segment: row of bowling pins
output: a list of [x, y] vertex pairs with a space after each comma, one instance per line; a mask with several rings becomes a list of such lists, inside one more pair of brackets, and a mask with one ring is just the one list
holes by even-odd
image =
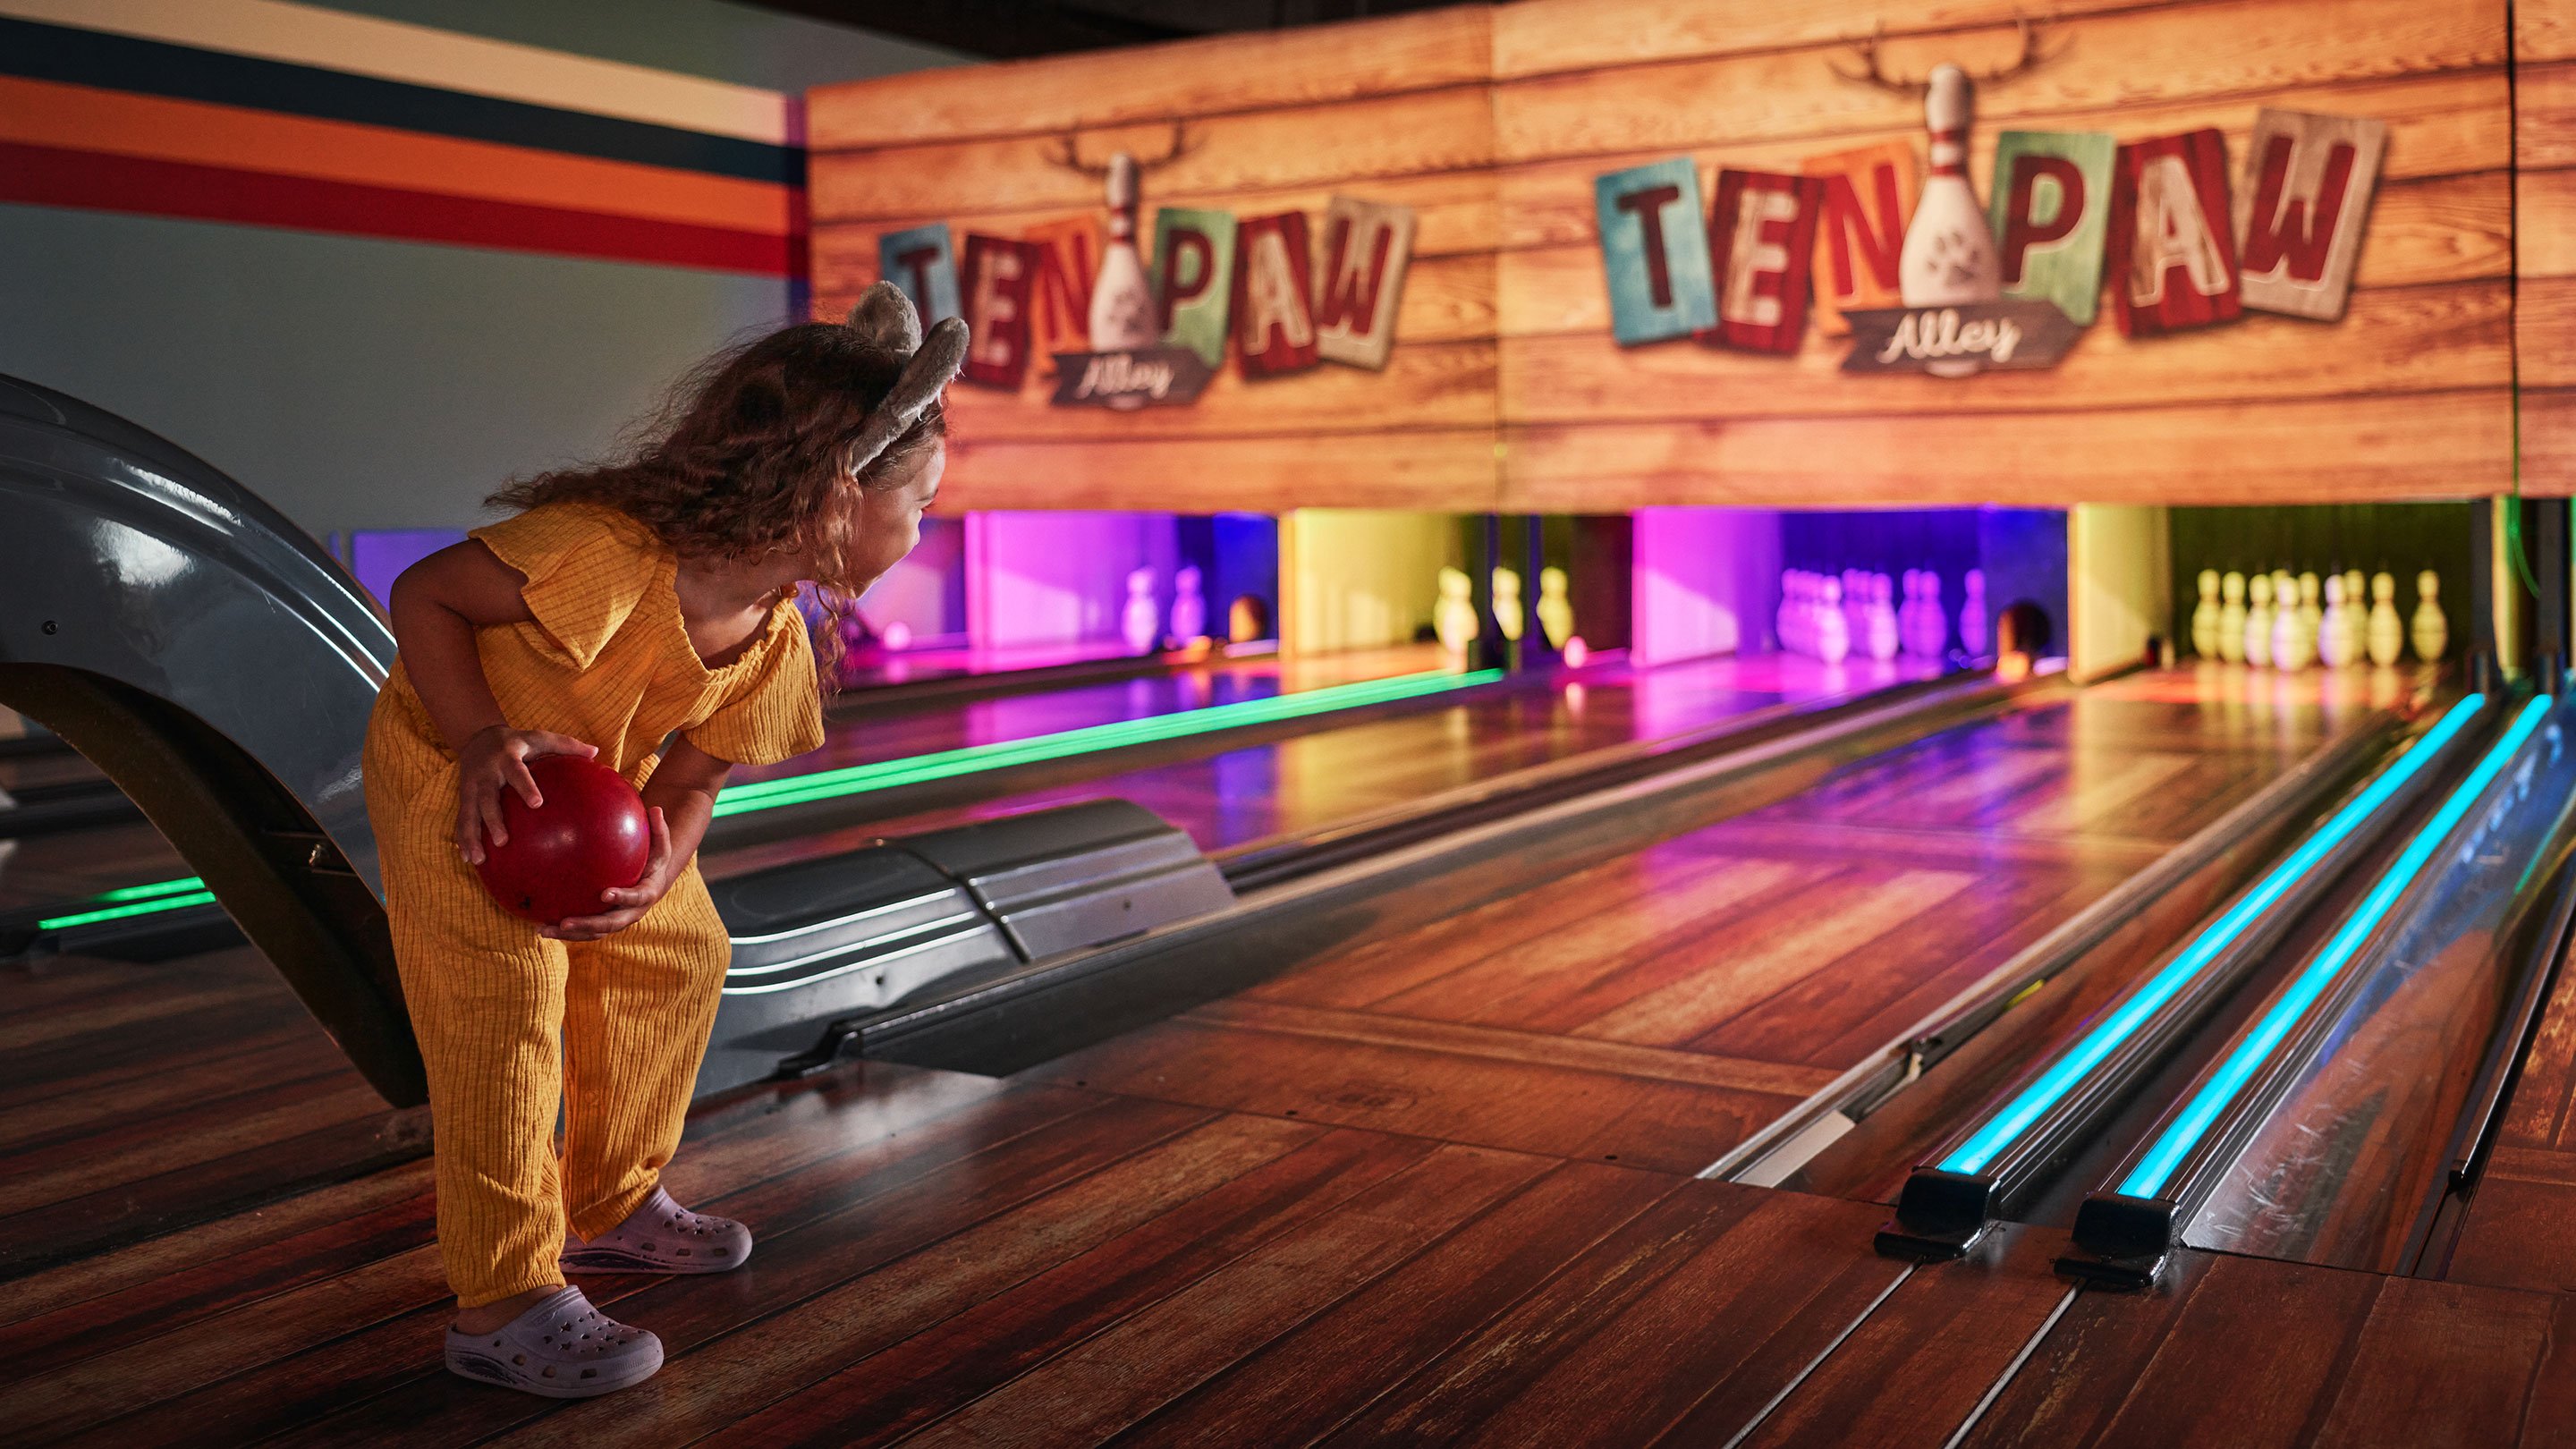
[[2194, 650], [2201, 657], [2293, 670], [2318, 661], [2332, 668], [2366, 661], [2383, 666], [2398, 663], [2410, 638], [2417, 658], [2428, 663], [2440, 659], [2448, 643], [2448, 625], [2439, 601], [2439, 575], [2428, 569], [2418, 575], [2418, 598], [2410, 626], [2397, 611], [2395, 576], [2383, 570], [2368, 581], [2369, 605], [2363, 606], [2363, 574], [2358, 569], [2320, 579], [2315, 573], [2292, 574], [2286, 569], [2252, 575], [2203, 569], [2197, 578], [2198, 596], [2191, 623]]
[[1166, 638], [1186, 644], [1207, 634], [1207, 612], [1200, 572], [1194, 565], [1181, 565], [1173, 575], [1174, 595], [1169, 613], [1168, 636], [1165, 629], [1165, 616], [1156, 599], [1157, 570], [1150, 565], [1134, 568], [1127, 576], [1128, 596], [1121, 617], [1121, 638], [1131, 652], [1142, 654], [1160, 648]]
[[[1896, 598], [1897, 582], [1888, 575], [1847, 569], [1839, 576], [1790, 569], [1783, 574], [1774, 631], [1783, 649], [1834, 664], [1855, 654], [1885, 662], [1901, 654], [1939, 661], [1952, 634], [1937, 572], [1930, 570], [1906, 570], [1901, 605]], [[1971, 657], [1987, 653], [1988, 620], [1982, 570], [1970, 569], [1964, 579], [1965, 596], [1958, 621], [1958, 636]]]
[[[1566, 570], [1548, 565], [1539, 572], [1540, 593], [1533, 611], [1524, 601], [1521, 572], [1508, 567], [1495, 567], [1490, 577], [1495, 618], [1505, 641], [1518, 642], [1523, 635], [1525, 613], [1534, 612], [1551, 646], [1563, 650], [1574, 644], [1574, 615]], [[1434, 609], [1434, 633], [1450, 653], [1463, 655], [1478, 633], [1478, 620], [1472, 596], [1472, 577], [1456, 567], [1442, 567], [1437, 576], [1438, 597]]]

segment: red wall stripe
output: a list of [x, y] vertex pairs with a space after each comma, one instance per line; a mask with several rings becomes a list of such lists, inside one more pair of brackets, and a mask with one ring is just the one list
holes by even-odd
[[807, 253], [800, 194], [796, 229], [788, 234], [763, 233], [621, 216], [54, 147], [0, 142], [0, 201], [94, 209], [788, 277], [804, 277]]

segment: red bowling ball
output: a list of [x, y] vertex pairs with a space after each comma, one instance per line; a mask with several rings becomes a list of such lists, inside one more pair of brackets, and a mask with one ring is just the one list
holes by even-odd
[[504, 845], [487, 842], [478, 874], [497, 902], [511, 914], [544, 925], [603, 912], [602, 891], [635, 885], [650, 862], [651, 832], [649, 817], [637, 791], [617, 773], [588, 759], [570, 755], [546, 755], [526, 761], [544, 804], [531, 809], [515, 791], [502, 792], [502, 813], [509, 840]]

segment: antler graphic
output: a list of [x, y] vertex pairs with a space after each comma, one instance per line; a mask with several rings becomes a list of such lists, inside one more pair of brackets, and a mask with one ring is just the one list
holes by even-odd
[[[1106, 161], [1095, 164], [1081, 160], [1076, 132], [1068, 130], [1045, 147], [1040, 154], [1050, 163], [1095, 179], [1106, 177], [1110, 168]], [[1150, 159], [1138, 158], [1136, 162], [1139, 172], [1149, 172], [1178, 160], [1197, 148], [1201, 139], [1191, 133], [1186, 122], [1176, 121], [1171, 125], [1171, 141], [1162, 156]]]
[[[2063, 55], [2068, 45], [2047, 48], [2041, 44], [2042, 24], [2025, 15], [2017, 19], [2018, 52], [2009, 63], [1969, 74], [1980, 89], [2035, 69]], [[1889, 77], [1882, 69], [1879, 49], [1884, 27], [1875, 25], [1868, 37], [1850, 42], [1864, 66], [1858, 74], [1829, 63], [1829, 67], [1839, 78], [1910, 97], [1920, 98], [1929, 90], [1927, 79], [1900, 79]]]

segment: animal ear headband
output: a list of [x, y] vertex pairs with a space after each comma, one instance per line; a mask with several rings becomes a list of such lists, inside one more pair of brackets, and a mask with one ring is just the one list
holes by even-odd
[[853, 307], [846, 324], [869, 341], [906, 360], [895, 386], [848, 446], [843, 465], [853, 477], [863, 472], [920, 418], [963, 367], [970, 333], [962, 319], [946, 317], [929, 329], [926, 338], [913, 303], [897, 285], [882, 280], [870, 285]]

